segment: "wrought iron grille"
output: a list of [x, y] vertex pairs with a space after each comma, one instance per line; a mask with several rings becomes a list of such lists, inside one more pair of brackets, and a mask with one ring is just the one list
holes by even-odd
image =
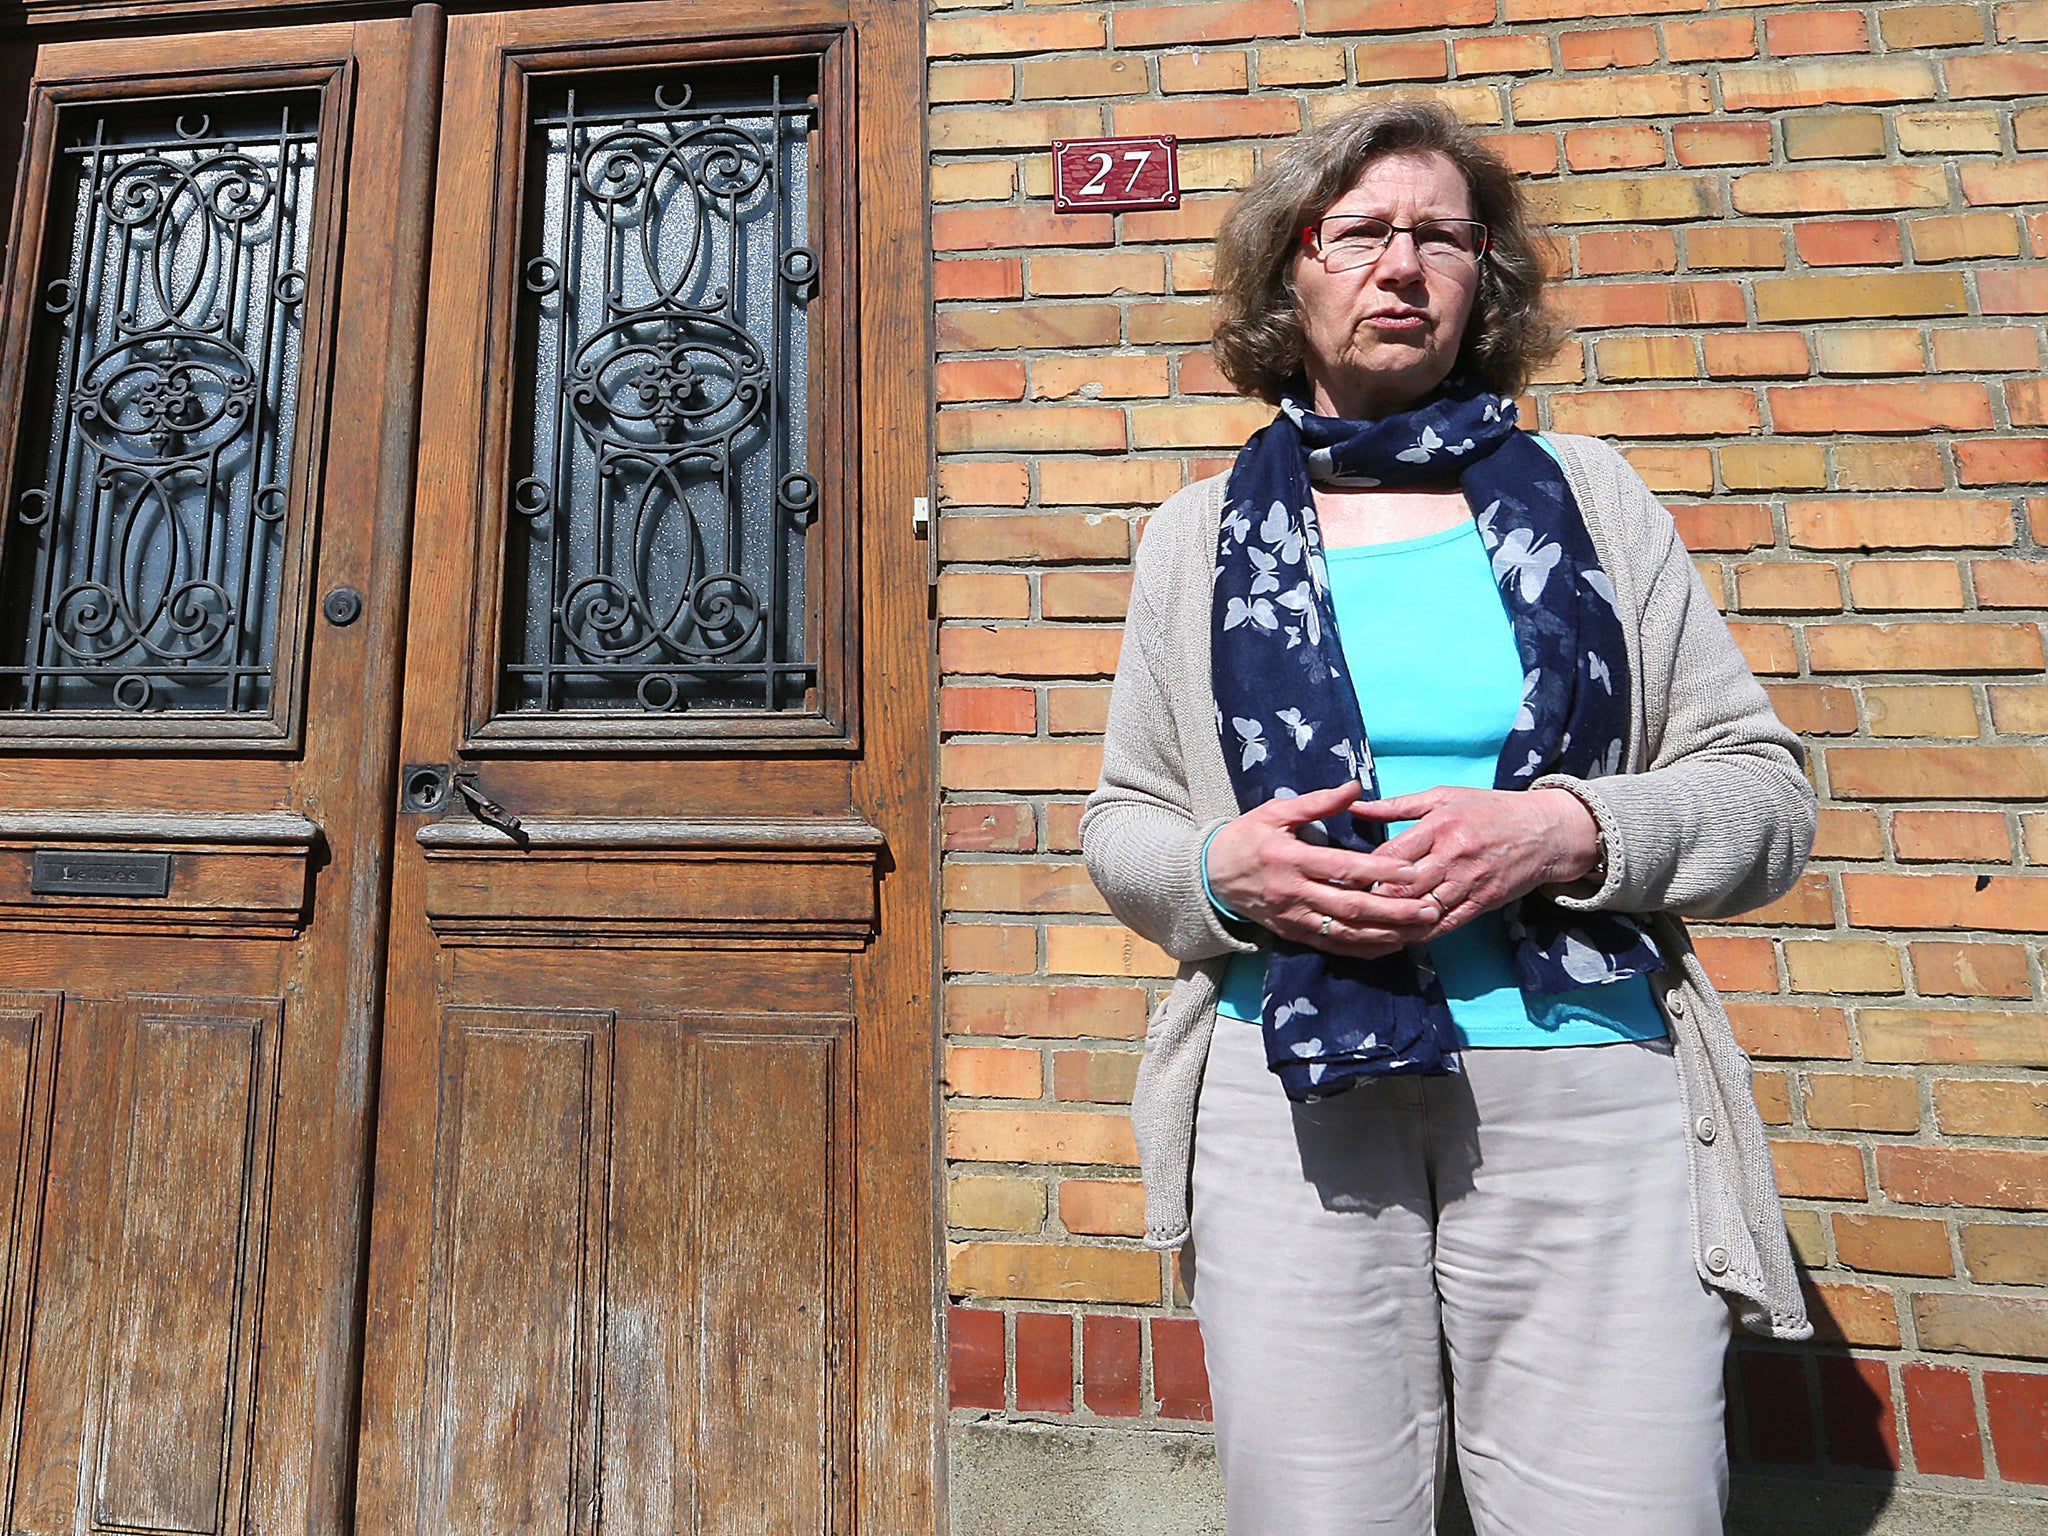
[[0, 570], [0, 708], [18, 712], [197, 711], [250, 715], [270, 711], [316, 177], [318, 97], [297, 93], [66, 112], [60, 123], [18, 475]]
[[805, 531], [817, 514], [821, 488], [807, 458], [810, 335], [806, 315], [821, 274], [809, 237], [810, 133], [816, 116], [815, 77], [799, 67], [722, 66], [688, 76], [564, 86], [536, 102], [529, 130], [528, 198], [522, 247], [521, 372], [526, 389], [513, 442], [501, 712], [800, 710], [817, 672], [806, 656]]

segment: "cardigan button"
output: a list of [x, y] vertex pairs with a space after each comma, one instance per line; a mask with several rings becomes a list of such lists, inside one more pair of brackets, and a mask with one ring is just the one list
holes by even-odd
[[1710, 1144], [1715, 1140], [1717, 1129], [1713, 1118], [1709, 1115], [1702, 1115], [1695, 1121], [1695, 1133], [1700, 1142]]
[[1709, 1272], [1716, 1275], [1724, 1274], [1729, 1266], [1729, 1255], [1725, 1248], [1717, 1245], [1707, 1249], [1703, 1256], [1705, 1265]]
[[1683, 994], [1679, 989], [1674, 987], [1667, 996], [1667, 1010], [1672, 1017], [1681, 1017], [1685, 1011], [1685, 1004]]

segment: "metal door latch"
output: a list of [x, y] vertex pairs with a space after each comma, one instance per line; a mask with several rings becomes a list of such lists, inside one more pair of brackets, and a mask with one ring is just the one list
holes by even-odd
[[490, 798], [480, 789], [476, 768], [464, 768], [456, 771], [453, 778], [453, 789], [467, 804], [472, 813], [480, 820], [509, 834], [518, 834], [522, 825], [518, 816]]
[[448, 765], [408, 765], [402, 770], [400, 811], [407, 814], [434, 814], [446, 809], [454, 799], [459, 799], [477, 819], [510, 835], [518, 835], [522, 825], [519, 817], [487, 795], [480, 787], [477, 770], [472, 767], [451, 770]]

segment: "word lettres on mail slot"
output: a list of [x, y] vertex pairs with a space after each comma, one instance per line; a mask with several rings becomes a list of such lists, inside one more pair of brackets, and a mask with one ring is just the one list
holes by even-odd
[[1177, 209], [1180, 205], [1176, 136], [1168, 134], [1127, 137], [1055, 140], [1052, 147], [1055, 173], [1055, 208], [1057, 212], [1115, 211], [1145, 209]]

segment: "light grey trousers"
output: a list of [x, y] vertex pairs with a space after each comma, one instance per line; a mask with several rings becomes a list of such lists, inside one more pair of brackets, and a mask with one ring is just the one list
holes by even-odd
[[1317, 1105], [1290, 1105], [1266, 1065], [1259, 1026], [1219, 1017], [1203, 1080], [1195, 1139], [1189, 1284], [1205, 1344], [1231, 1536], [1427, 1536], [1434, 1528], [1450, 1427], [1478, 1536], [1720, 1536], [1727, 1489], [1722, 1364], [1731, 1326], [1726, 1304], [1698, 1278], [1692, 1259], [1684, 1118], [1669, 1041], [1465, 1052], [1463, 1076], [1383, 1079]]

